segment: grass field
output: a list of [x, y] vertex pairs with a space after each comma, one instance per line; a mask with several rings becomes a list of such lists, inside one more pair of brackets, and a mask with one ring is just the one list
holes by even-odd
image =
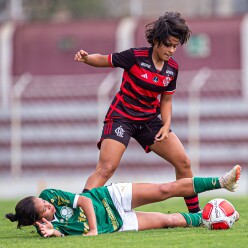
[[[13, 212], [16, 201], [0, 201], [0, 248], [7, 247], [22, 247], [27, 248], [32, 247], [66, 247], [103, 248], [140, 247], [144, 248], [149, 247], [157, 248], [161, 247], [185, 247], [189, 248], [220, 247], [230, 248], [237, 247], [242, 248], [248, 246], [248, 213], [247, 209], [248, 203], [248, 197], [224, 197], [233, 203], [236, 208], [240, 213], [241, 219], [229, 230], [210, 231], [203, 227], [197, 228], [180, 228], [153, 230], [138, 232], [126, 232], [100, 235], [92, 237], [74, 236], [69, 236], [62, 238], [52, 238], [46, 239], [39, 236], [33, 227], [25, 227], [20, 230], [16, 228], [16, 223], [12, 223], [4, 217], [4, 213]], [[136, 210], [149, 211], [160, 211], [165, 213], [178, 211], [178, 212], [186, 210], [183, 200], [178, 198], [179, 199], [171, 199], [164, 202], [148, 205]], [[212, 197], [204, 198], [200, 198], [202, 207], [208, 200], [215, 198], [214, 195]]]

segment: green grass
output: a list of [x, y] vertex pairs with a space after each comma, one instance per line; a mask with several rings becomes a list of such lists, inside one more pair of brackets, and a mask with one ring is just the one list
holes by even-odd
[[[20, 230], [16, 228], [16, 223], [12, 223], [4, 217], [5, 213], [13, 212], [15, 207], [16, 201], [0, 201], [0, 248], [9, 247], [23, 247], [27, 248], [32, 247], [58, 247], [109, 248], [119, 248], [140, 247], [144, 248], [149, 247], [155, 248], [164, 247], [185, 247], [189, 248], [220, 247], [231, 248], [236, 247], [240, 248], [247, 247], [248, 241], [248, 214], [247, 210], [248, 202], [248, 197], [224, 197], [231, 201], [240, 213], [241, 219], [229, 230], [210, 231], [203, 227], [197, 228], [180, 228], [153, 230], [138, 232], [126, 232], [100, 235], [92, 237], [74, 236], [70, 236], [62, 238], [50, 238], [46, 239], [39, 236], [35, 231], [33, 227], [25, 227]], [[142, 207], [136, 210], [149, 211], [158, 211], [168, 213], [168, 212], [185, 211], [185, 206], [183, 200], [178, 198], [179, 199], [171, 199], [161, 203], [152, 204]], [[202, 207], [206, 202], [214, 197], [204, 198], [200, 197]]]

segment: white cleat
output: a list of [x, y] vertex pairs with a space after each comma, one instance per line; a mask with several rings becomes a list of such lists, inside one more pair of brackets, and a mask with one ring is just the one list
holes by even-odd
[[221, 187], [226, 189], [232, 192], [236, 191], [236, 190], [238, 186], [238, 182], [240, 177], [241, 171], [241, 166], [239, 165], [235, 165], [232, 170], [227, 173], [223, 176], [219, 178], [220, 183]]

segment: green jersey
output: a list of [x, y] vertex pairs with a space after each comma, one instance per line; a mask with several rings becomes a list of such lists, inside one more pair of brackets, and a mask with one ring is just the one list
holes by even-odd
[[118, 230], [122, 227], [123, 223], [121, 218], [117, 210], [114, 205], [110, 195], [106, 187], [102, 187], [93, 189], [86, 193], [76, 194], [64, 191], [53, 189], [47, 189], [41, 192], [39, 197], [53, 204], [56, 210], [52, 223], [55, 229], [66, 235], [81, 235], [86, 233], [89, 231], [89, 227], [88, 222], [83, 210], [79, 207], [77, 205], [78, 196], [84, 196], [90, 198], [92, 202], [96, 216], [98, 232], [99, 234], [104, 233], [110, 233]]

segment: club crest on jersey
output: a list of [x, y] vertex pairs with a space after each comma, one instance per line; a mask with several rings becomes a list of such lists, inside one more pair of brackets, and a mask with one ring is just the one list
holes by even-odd
[[72, 216], [74, 212], [72, 208], [65, 206], [63, 206], [60, 211], [61, 216], [65, 219], [69, 219], [71, 216], [72, 218]]
[[160, 80], [159, 79], [156, 75], [153, 79], [153, 82], [156, 83]]
[[171, 81], [173, 79], [170, 77], [165, 77], [165, 79], [163, 81], [164, 87], [167, 87]]

